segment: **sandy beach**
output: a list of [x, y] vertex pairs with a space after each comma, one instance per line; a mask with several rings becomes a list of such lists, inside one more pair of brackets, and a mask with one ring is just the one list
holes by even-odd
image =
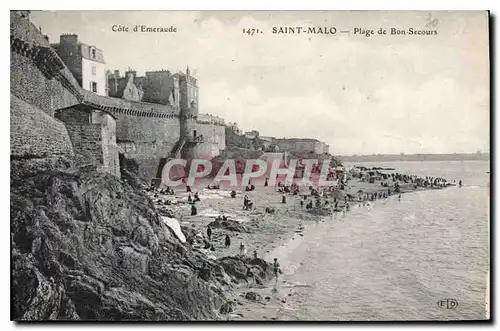
[[[242, 242], [246, 248], [246, 256], [252, 256], [256, 250], [257, 256], [271, 262], [274, 258], [286, 253], [287, 248], [295, 242], [299, 243], [300, 239], [311, 225], [341, 217], [344, 213], [345, 197], [352, 196], [354, 200], [346, 202], [352, 207], [356, 207], [374, 203], [378, 200], [395, 199], [401, 194], [429, 189], [429, 187], [416, 187], [412, 184], [399, 184], [400, 193], [395, 193], [395, 182], [386, 187], [380, 184], [385, 180], [372, 182], [351, 177], [344, 189], [335, 192], [338, 203], [337, 213], [333, 210], [334, 201], [333, 197], [319, 198], [323, 207], [306, 210], [305, 206], [308, 201], [316, 201], [315, 197], [309, 196], [310, 190], [306, 187], [301, 187], [298, 195], [280, 193], [277, 186], [265, 186], [258, 183], [253, 191], [246, 191], [240, 187], [235, 188], [223, 187], [219, 189], [208, 189], [205, 182], [191, 188], [192, 192], [188, 193], [185, 186], [176, 187], [173, 195], [167, 195], [156, 192], [148, 192], [158, 208], [166, 208], [172, 212], [184, 230], [191, 229], [195, 231], [200, 240], [207, 239], [207, 226], [218, 217], [226, 216], [231, 223], [241, 225], [238, 232], [212, 225], [211, 243], [215, 250], [202, 250], [216, 260], [225, 256], [235, 256], [240, 254], [239, 246]], [[268, 284], [251, 284], [239, 286], [233, 296], [237, 303], [236, 309], [224, 318], [231, 320], [276, 320], [276, 312], [286, 304], [287, 297], [293, 295], [293, 287], [280, 279], [277, 286], [272, 282]], [[197, 191], [201, 201], [196, 202], [197, 215], [191, 217], [191, 205], [188, 201], [189, 194], [193, 198]], [[390, 188], [392, 196], [374, 201], [368, 201], [370, 195], [387, 193]], [[246, 194], [253, 203], [253, 209], [243, 210], [243, 198]], [[245, 299], [246, 292], [255, 292], [258, 298]], [[224, 242], [226, 234], [231, 237], [231, 246], [226, 248]], [[307, 199], [301, 208], [300, 200], [307, 194]], [[230, 198], [231, 189], [236, 191], [236, 198]], [[274, 213], [266, 213], [266, 208], [274, 208]], [[287, 203], [282, 203], [282, 198], [285, 194]], [[169, 199], [170, 205], [163, 204]], [[323, 205], [328, 200], [328, 207]], [[360, 197], [366, 201], [358, 201]]]

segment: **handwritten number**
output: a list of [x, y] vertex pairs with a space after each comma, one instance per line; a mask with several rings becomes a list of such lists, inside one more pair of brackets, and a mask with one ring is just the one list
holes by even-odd
[[438, 19], [433, 19], [432, 14], [430, 13], [428, 13], [427, 21], [426, 26], [429, 27], [436, 27], [438, 23]]

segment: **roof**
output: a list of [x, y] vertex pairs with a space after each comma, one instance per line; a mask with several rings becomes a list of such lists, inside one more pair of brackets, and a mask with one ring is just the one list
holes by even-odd
[[[127, 87], [129, 83], [130, 78], [128, 77], [121, 77], [116, 80], [118, 84], [116, 93], [112, 96], [116, 97], [120, 97], [119, 98], [123, 97], [124, 92]], [[142, 90], [141, 86], [142, 84], [137, 85], [137, 79], [134, 79], [132, 83], [137, 88], [141, 90]], [[113, 80], [113, 76], [107, 78]]]
[[[106, 63], [104, 59], [103, 52], [102, 50], [94, 46], [90, 45], [80, 42], [79, 42], [75, 45], [79, 46], [77, 48], [83, 58], [97, 62], [105, 64]], [[51, 43], [50, 46], [55, 49], [58, 50], [60, 45], [60, 43]], [[92, 50], [96, 51], [95, 58], [93, 57], [92, 56]]]
[[[106, 63], [105, 62], [103, 54], [103, 51], [99, 49], [94, 46], [86, 44], [80, 42], [77, 44], [81, 47], [79, 47], [81, 54], [82, 57], [90, 60], [102, 63]], [[92, 50], [95, 50], [96, 55], [94, 58], [92, 55]]]

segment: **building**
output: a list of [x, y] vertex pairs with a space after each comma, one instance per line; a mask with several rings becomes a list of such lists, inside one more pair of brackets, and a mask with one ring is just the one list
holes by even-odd
[[329, 153], [329, 146], [324, 142], [320, 141], [316, 139], [302, 138], [283, 138], [281, 139], [273, 139], [272, 145], [278, 146], [280, 152], [284, 152], [286, 151], [296, 155], [307, 154], [307, 153], [316, 154], [320, 155], [321, 154]]
[[182, 74], [171, 74], [170, 71], [164, 69], [156, 71], [147, 71], [144, 77], [135, 77], [136, 84], [141, 85], [145, 93], [142, 101], [147, 102], [168, 105], [175, 107], [180, 108], [180, 90], [179, 79]]
[[251, 130], [253, 131], [246, 132], [244, 135], [246, 139], [252, 140], [259, 136], [259, 132], [255, 130]]
[[136, 78], [136, 72], [131, 70], [125, 72], [125, 76], [120, 76], [119, 70], [115, 70], [114, 73], [107, 73], [108, 91], [108, 95], [112, 97], [121, 98], [127, 100], [136, 101], [140, 102], [143, 98], [144, 92], [141, 85]]
[[60, 36], [60, 42], [51, 45], [69, 69], [81, 87], [86, 90], [90, 91], [103, 96], [107, 96], [107, 80], [105, 66], [105, 62], [102, 50], [99, 49], [92, 45], [84, 44], [78, 40], [78, 35], [74, 34], [64, 34]]
[[120, 178], [118, 145], [116, 139], [116, 118], [109, 113], [92, 109], [84, 105], [78, 105], [67, 109], [62, 109], [55, 113], [55, 117], [64, 123], [71, 141], [74, 150], [78, 152], [83, 157], [82, 162], [90, 162], [95, 159], [98, 171], [108, 172]]
[[236, 122], [229, 122], [227, 126], [229, 128], [237, 135], [241, 135], [243, 134], [242, 130], [241, 130]]

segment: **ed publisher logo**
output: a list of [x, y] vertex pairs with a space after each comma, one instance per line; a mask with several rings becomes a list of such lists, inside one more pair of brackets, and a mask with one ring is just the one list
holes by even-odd
[[448, 299], [443, 299], [438, 301], [437, 303], [440, 308], [453, 309], [457, 308], [458, 306], [458, 302], [456, 299], [450, 298], [446, 298]]

